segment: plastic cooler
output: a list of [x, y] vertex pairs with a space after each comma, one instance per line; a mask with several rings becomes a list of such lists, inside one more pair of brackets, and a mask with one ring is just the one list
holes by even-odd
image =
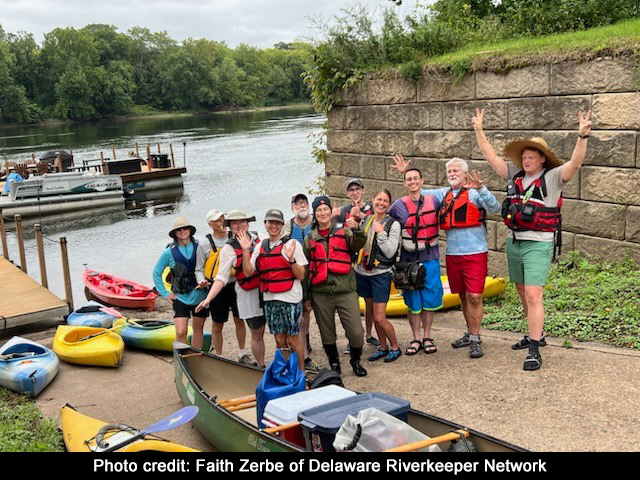
[[[271, 400], [267, 404], [263, 416], [263, 423], [268, 427], [274, 427], [289, 424], [298, 421], [298, 416], [301, 411], [310, 409], [341, 400], [357, 396], [355, 392], [346, 389], [335, 385], [330, 385], [315, 389], [297, 393], [283, 397]], [[291, 443], [304, 447], [306, 442], [301, 427], [297, 427], [288, 429], [278, 433], [283, 439]]]
[[380, 393], [367, 393], [336, 401], [314, 408], [302, 411], [298, 415], [304, 433], [306, 449], [316, 452], [334, 452], [333, 443], [336, 434], [349, 415], [356, 415], [359, 411], [372, 407], [387, 413], [401, 420], [406, 422], [411, 403], [406, 400]]

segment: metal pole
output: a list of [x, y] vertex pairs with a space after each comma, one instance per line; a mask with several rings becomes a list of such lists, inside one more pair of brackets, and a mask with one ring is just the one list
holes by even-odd
[[183, 142], [183, 167], [186, 168], [186, 142]]
[[27, 274], [27, 266], [25, 250], [24, 245], [24, 235], [23, 231], [21, 215], [18, 214], [14, 216], [14, 220], [16, 225], [16, 229], [17, 241], [19, 250], [20, 262], [20, 267], [23, 272]]
[[48, 289], [48, 284], [46, 267], [45, 254], [44, 250], [42, 229], [40, 224], [36, 224], [34, 227], [35, 229], [35, 233], [37, 249], [41, 281], [42, 286]]
[[71, 311], [74, 310], [71, 281], [69, 266], [67, 246], [67, 242], [66, 237], [61, 237], [60, 240], [61, 257], [63, 273], [64, 280], [65, 294], [65, 300], [69, 307]]
[[4, 217], [2, 213], [2, 209], [0, 209], [0, 234], [2, 246], [3, 253], [3, 257], [7, 260], [9, 260], [8, 246], [7, 243], [6, 229], [4, 221]]

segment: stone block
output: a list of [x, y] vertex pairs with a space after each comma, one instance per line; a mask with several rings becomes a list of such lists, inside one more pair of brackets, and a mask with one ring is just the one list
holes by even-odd
[[543, 97], [521, 98], [512, 99], [508, 101], [509, 128], [518, 130], [522, 129], [561, 130], [577, 129], [578, 125], [577, 115], [579, 111], [588, 111], [592, 102], [590, 96], [569, 96], [567, 97]]
[[451, 130], [468, 130], [472, 128], [471, 121], [477, 107], [485, 110], [485, 115], [483, 123], [483, 128], [488, 129], [508, 129], [507, 100], [500, 100], [498, 101], [494, 101], [454, 102], [448, 102], [444, 104], [443, 117], [443, 128]]
[[[619, 167], [635, 167], [636, 137], [635, 132], [593, 130], [589, 139], [584, 165], [593, 165]], [[557, 152], [560, 157], [567, 161], [570, 160], [578, 139], [577, 130], [563, 132], [553, 132], [554, 136], [561, 137]]]
[[549, 76], [549, 65], [535, 65], [527, 67], [509, 70], [506, 74], [487, 72], [476, 72], [476, 98], [480, 99], [491, 98], [501, 98], [522, 97], [541, 96], [548, 95], [550, 83]]
[[640, 243], [640, 207], [628, 206], [626, 214], [626, 219], [625, 240], [629, 242]]
[[442, 118], [443, 114], [443, 105], [439, 103], [428, 103], [425, 104], [392, 105], [388, 107], [388, 125], [386, 128], [392, 130], [421, 130], [442, 129], [443, 122]]
[[489, 220], [486, 221], [487, 240], [488, 246], [490, 250], [497, 250], [497, 234], [498, 222]]
[[416, 131], [414, 135], [414, 154], [421, 157], [448, 158], [454, 157], [469, 158], [471, 151], [471, 141], [476, 139], [472, 132], [451, 131], [435, 132]]
[[366, 116], [365, 112], [372, 107], [364, 106], [351, 106], [345, 108], [346, 114], [345, 112], [344, 128], [347, 130], [366, 130]]
[[496, 276], [504, 277], [508, 282], [508, 269], [506, 255], [505, 253], [490, 250], [488, 253], [488, 271], [489, 275]]
[[342, 173], [343, 155], [328, 152], [327, 155], [325, 165], [325, 173], [328, 175], [339, 175]]
[[589, 200], [630, 205], [640, 205], [640, 191], [637, 187], [640, 183], [640, 169], [633, 168], [625, 169], [621, 168], [601, 167], [592, 167], [588, 166], [581, 169], [581, 183], [580, 198], [584, 200]]
[[338, 175], [325, 175], [324, 191], [328, 196], [341, 197], [345, 196], [345, 183], [349, 178], [344, 176]]
[[366, 80], [364, 86], [367, 92], [367, 100], [369, 105], [384, 104], [415, 103], [417, 99], [416, 94], [416, 82], [399, 77], [395, 78], [382, 78]]
[[370, 107], [366, 107], [366, 109], [363, 113], [365, 117], [365, 128], [368, 130], [388, 130], [389, 128], [388, 113], [389, 115], [389, 107], [385, 106], [372, 106]]
[[327, 149], [332, 152], [345, 153], [365, 153], [365, 132], [341, 130], [329, 130], [327, 133]]
[[470, 100], [475, 98], [475, 74], [469, 75], [458, 81], [444, 75], [436, 75], [425, 70], [417, 85], [417, 101], [420, 103], [425, 102], [442, 101], [465, 100]]
[[575, 238], [575, 249], [592, 258], [609, 261], [609, 262], [623, 259], [628, 251], [636, 261], [640, 263], [640, 245], [636, 243], [626, 242], [577, 234]]
[[340, 99], [335, 105], [340, 107], [356, 105], [367, 105], [366, 90], [361, 82], [360, 84], [348, 87], [348, 88], [339, 90], [337, 93]]
[[[438, 166], [439, 160], [437, 159], [422, 158], [416, 157], [405, 157], [405, 160], [411, 160], [410, 167], [417, 168], [421, 171], [425, 185], [434, 184], [438, 185]], [[391, 157], [387, 157], [386, 162], [387, 167], [386, 169], [387, 179], [393, 181], [400, 182], [402, 183], [404, 179], [402, 174], [399, 173], [396, 169], [392, 169], [391, 166], [396, 164]]]
[[384, 180], [386, 177], [385, 166], [386, 168], [386, 158], [381, 156], [349, 155], [345, 155], [343, 158], [343, 167], [342, 171], [343, 175], [350, 177], [357, 177], [362, 178], [365, 182], [365, 188], [367, 185], [367, 179], [380, 179]]
[[562, 223], [563, 229], [576, 233], [620, 240], [624, 240], [625, 236], [625, 206], [616, 204], [597, 202], [591, 202], [579, 200], [565, 199], [562, 208]]
[[565, 94], [580, 94], [614, 92], [628, 92], [637, 90], [635, 74], [636, 62], [633, 57], [617, 57], [615, 58], [599, 58], [588, 62], [578, 63], [571, 61], [551, 65], [550, 82], [550, 95]]
[[337, 130], [346, 129], [346, 122], [345, 124], [346, 117], [346, 107], [334, 107], [327, 113], [327, 124], [329, 129]]
[[[519, 131], [485, 131], [485, 133], [489, 142], [493, 147], [499, 156], [503, 156], [503, 150], [506, 144], [515, 139], [537, 137], [545, 137], [545, 132], [541, 131]], [[483, 159], [483, 156], [477, 144], [474, 133], [472, 141], [472, 149], [471, 158], [476, 159]]]
[[598, 94], [593, 96], [593, 129], [640, 129], [640, 93], [635, 92], [633, 93], [622, 93]]

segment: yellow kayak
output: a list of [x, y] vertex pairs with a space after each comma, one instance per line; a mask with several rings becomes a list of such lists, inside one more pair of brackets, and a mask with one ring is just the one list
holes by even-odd
[[[397, 291], [392, 282], [389, 301], [386, 308], [386, 316], [403, 316], [407, 315], [407, 308], [405, 304], [401, 293]], [[503, 293], [505, 289], [505, 280], [500, 277], [494, 277], [486, 276], [485, 285], [483, 295], [484, 298], [492, 297]], [[448, 282], [447, 275], [441, 276], [444, 292], [442, 309], [445, 309], [460, 305], [461, 301], [459, 295], [451, 293]], [[364, 314], [365, 310], [365, 302], [363, 298], [360, 298], [360, 312]]]
[[[60, 419], [63, 436], [67, 451], [72, 452], [93, 452], [100, 451], [96, 443], [96, 436], [107, 423], [77, 412], [73, 407], [66, 405], [61, 410]], [[149, 435], [138, 441], [124, 446], [118, 452], [198, 452], [194, 449], [167, 441], [153, 435]], [[105, 428], [102, 439], [112, 445], [123, 441], [141, 432], [132, 428], [126, 428], [122, 425], [110, 425], [111, 428]]]
[[[121, 364], [124, 348], [123, 339], [114, 331], [102, 328], [83, 326], [60, 325], [56, 331], [53, 344], [53, 349], [60, 359], [70, 363], [85, 365], [115, 367]], [[101, 334], [91, 338], [85, 338], [97, 334]]]

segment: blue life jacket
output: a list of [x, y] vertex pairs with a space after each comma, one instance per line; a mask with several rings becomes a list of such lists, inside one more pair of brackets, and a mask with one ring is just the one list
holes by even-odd
[[176, 264], [171, 270], [171, 289], [173, 293], [180, 294], [187, 294], [194, 290], [197, 285], [197, 281], [195, 275], [196, 262], [198, 243], [192, 238], [193, 251], [191, 256], [188, 260], [179, 250], [177, 241], [170, 247], [171, 252]]
[[290, 232], [289, 237], [296, 240], [301, 243], [303, 243], [303, 241], [306, 236], [310, 231], [313, 222], [309, 222], [307, 226], [303, 228], [299, 227], [295, 222], [292, 217], [290, 220]]

